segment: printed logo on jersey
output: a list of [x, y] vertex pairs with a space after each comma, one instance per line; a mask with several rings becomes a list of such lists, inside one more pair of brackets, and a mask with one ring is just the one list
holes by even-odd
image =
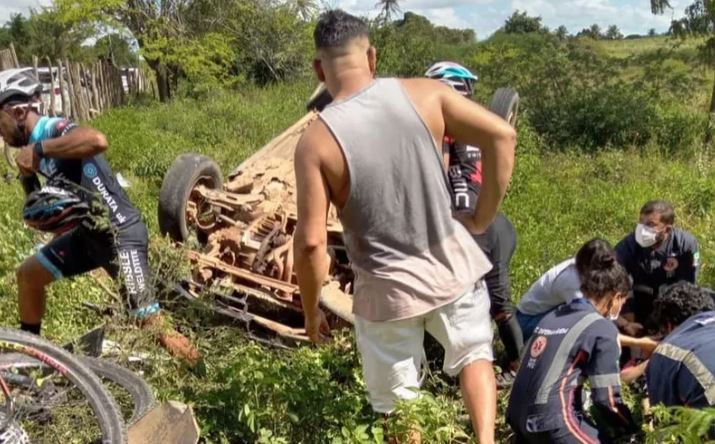
[[88, 163], [86, 163], [83, 167], [83, 172], [85, 176], [91, 180], [97, 177], [98, 172], [97, 168], [94, 164]]
[[63, 120], [59, 122], [58, 122], [55, 128], [56, 132], [59, 136], [63, 136], [70, 132], [73, 129], [77, 127], [77, 125], [67, 120]]
[[546, 336], [538, 336], [533, 342], [530, 350], [530, 354], [532, 358], [538, 358], [544, 351], [548, 342]]
[[43, 174], [49, 178], [54, 181], [60, 181], [67, 180], [66, 176], [58, 170], [57, 165], [54, 159], [43, 158], [40, 162], [40, 170]]
[[700, 264], [700, 255], [699, 251], [696, 251], [693, 255], [693, 267], [698, 267]]
[[678, 267], [679, 263], [676, 257], [668, 257], [663, 267], [663, 268], [669, 275], [673, 273]]

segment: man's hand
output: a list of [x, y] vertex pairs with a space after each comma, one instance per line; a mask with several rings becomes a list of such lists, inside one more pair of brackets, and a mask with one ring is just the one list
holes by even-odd
[[306, 333], [312, 342], [318, 345], [328, 343], [330, 340], [330, 328], [326, 317], [323, 311], [319, 308], [314, 311], [310, 309], [310, 313], [305, 312], [305, 327]]
[[35, 172], [39, 169], [39, 163], [40, 159], [35, 155], [34, 148], [31, 144], [22, 148], [18, 154], [15, 159], [18, 167], [23, 175], [28, 175]]
[[644, 326], [639, 323], [635, 322], [630, 322], [623, 327], [623, 332], [628, 335], [630, 336], [637, 337], [641, 335], [644, 330]]

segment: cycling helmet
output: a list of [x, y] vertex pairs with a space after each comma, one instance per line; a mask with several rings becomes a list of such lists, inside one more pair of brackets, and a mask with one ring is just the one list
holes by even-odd
[[89, 205], [75, 194], [66, 190], [50, 186], [46, 186], [30, 194], [26, 199], [23, 214], [24, 221], [30, 227], [45, 232], [56, 234], [61, 234], [73, 228], [89, 216], [90, 210]]
[[444, 61], [433, 64], [424, 75], [429, 78], [438, 80], [450, 86], [462, 95], [470, 95], [474, 92], [474, 87], [478, 79], [478, 77], [462, 66], [456, 63]]
[[0, 72], [0, 106], [4, 105], [7, 100], [13, 97], [20, 96], [29, 100], [36, 94], [40, 93], [42, 89], [41, 83], [35, 78], [30, 69], [24, 68], [22, 69], [12, 69]]

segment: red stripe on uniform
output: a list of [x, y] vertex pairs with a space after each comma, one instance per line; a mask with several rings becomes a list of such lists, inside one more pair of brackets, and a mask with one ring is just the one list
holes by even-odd
[[568, 404], [564, 397], [564, 390], [569, 377], [577, 365], [586, 357], [586, 353], [581, 351], [577, 356], [563, 379], [559, 390], [559, 394], [562, 405], [562, 414], [568, 429], [574, 436], [577, 440], [583, 444], [598, 444], [598, 442], [593, 440], [587, 435], [582, 432], [572, 411], [573, 393], [572, 389], [569, 394]]

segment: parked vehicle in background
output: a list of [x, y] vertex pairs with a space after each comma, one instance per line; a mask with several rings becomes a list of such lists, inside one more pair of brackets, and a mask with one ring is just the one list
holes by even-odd
[[136, 76], [140, 73], [139, 72], [138, 68], [122, 68], [122, 83], [124, 92], [127, 93], [129, 92], [128, 74], [131, 72], [132, 73]]
[[[49, 111], [51, 106], [51, 95], [54, 95], [54, 115], [62, 115], [62, 108], [63, 100], [69, 100], [69, 96], [67, 90], [61, 91], [58, 72], [58, 68], [55, 67], [51, 68], [38, 68], [38, 76], [42, 86], [42, 93], [41, 91], [42, 100], [45, 106], [45, 110]], [[63, 70], [63, 81], [65, 85], [68, 83], [66, 70]], [[26, 68], [24, 69], [32, 70], [32, 68]]]

